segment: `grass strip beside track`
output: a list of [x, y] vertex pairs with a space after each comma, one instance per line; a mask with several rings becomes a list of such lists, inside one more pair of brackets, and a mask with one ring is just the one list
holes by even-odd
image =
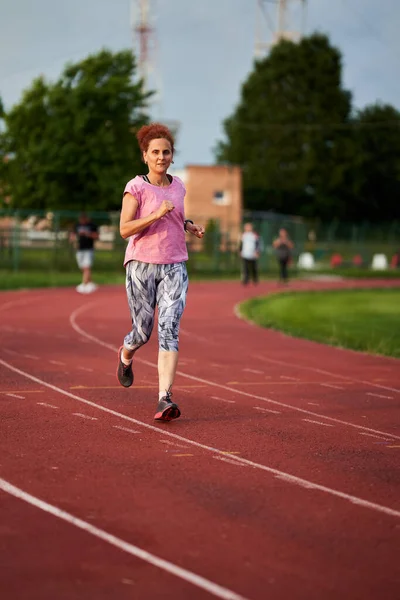
[[[9, 290], [77, 286], [81, 281], [81, 275], [78, 268], [69, 271], [53, 270], [43, 266], [43, 269], [13, 271], [9, 269], [0, 269], [0, 290]], [[385, 271], [357, 270], [359, 269], [347, 270], [328, 269], [303, 272], [291, 273], [291, 279], [304, 279], [320, 276], [327, 276], [331, 275], [354, 278], [367, 278], [396, 279], [400, 278], [400, 270]], [[96, 264], [93, 273], [93, 278], [96, 283], [101, 285], [108, 284], [112, 285], [117, 284], [125, 285], [125, 271], [121, 265], [117, 265], [113, 271], [97, 269]], [[240, 281], [240, 274], [230, 271], [196, 271], [192, 273], [189, 268], [189, 276], [191, 281], [231, 281]], [[270, 280], [275, 281], [279, 274], [272, 269], [265, 273], [261, 273], [261, 280]]]
[[[0, 291], [10, 290], [77, 286], [81, 281], [82, 277], [78, 269], [73, 272], [62, 272], [42, 270], [43, 271], [18, 271], [14, 272], [0, 269]], [[125, 285], [125, 271], [120, 269], [114, 273], [94, 270], [92, 275], [95, 283], [101, 285]], [[212, 281], [226, 280], [239, 281], [240, 277], [239, 274], [223, 273], [198, 273], [190, 275], [190, 281]]]
[[[0, 290], [32, 289], [35, 288], [61, 287], [77, 286], [82, 280], [81, 274], [78, 269], [74, 272], [38, 271], [21, 271], [13, 272], [0, 270]], [[93, 273], [94, 280], [99, 284], [124, 284], [126, 274], [122, 271], [118, 273]]]
[[240, 313], [246, 318], [261, 326], [282, 331], [290, 335], [351, 349], [400, 358], [400, 289], [370, 289], [366, 290], [358, 290], [310, 292], [289, 292], [248, 300], [240, 305]]

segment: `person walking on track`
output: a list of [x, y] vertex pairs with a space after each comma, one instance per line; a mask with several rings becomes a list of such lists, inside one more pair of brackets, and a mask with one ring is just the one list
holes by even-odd
[[174, 140], [170, 130], [162, 124], [152, 123], [141, 128], [137, 133], [137, 138], [144, 162], [148, 169], [148, 175], [138, 175], [127, 183], [124, 190], [120, 220], [120, 234], [125, 239], [129, 238], [124, 261], [126, 272], [126, 288], [133, 329], [125, 336], [124, 341], [118, 352], [117, 378], [122, 386], [129, 387], [133, 384], [134, 378], [132, 363], [135, 352], [149, 340], [153, 329], [156, 305], [158, 309], [158, 336], [159, 346], [158, 361], [159, 393], [158, 404], [154, 420], [167, 421], [178, 418], [181, 414], [178, 405], [170, 399], [178, 361], [178, 339], [180, 322], [185, 306], [188, 283], [186, 264], [188, 256], [184, 232], [189, 232], [199, 238], [204, 236], [204, 228], [185, 218], [184, 201], [186, 191], [183, 183], [179, 178], [166, 173], [173, 161]]
[[76, 259], [78, 266], [82, 273], [82, 282], [77, 286], [76, 290], [80, 293], [90, 293], [96, 290], [97, 286], [92, 282], [92, 270], [94, 259], [94, 243], [99, 237], [97, 225], [90, 219], [86, 213], [81, 213], [79, 219], [70, 235], [70, 241], [77, 243]]
[[260, 255], [260, 243], [258, 234], [254, 232], [252, 223], [246, 223], [244, 226], [244, 230], [240, 239], [240, 243], [239, 252], [242, 259], [242, 281], [243, 285], [248, 285], [250, 278], [256, 285], [258, 282], [258, 267], [257, 262]]
[[273, 241], [273, 246], [275, 250], [279, 266], [279, 278], [282, 283], [287, 283], [288, 279], [288, 264], [291, 258], [292, 252], [291, 252], [294, 246], [293, 242], [290, 239], [287, 232], [285, 228], [280, 228], [278, 237]]

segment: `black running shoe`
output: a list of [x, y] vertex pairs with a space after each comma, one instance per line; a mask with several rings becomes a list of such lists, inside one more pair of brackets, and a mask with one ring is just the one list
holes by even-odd
[[133, 384], [134, 378], [132, 367], [132, 362], [130, 365], [126, 365], [122, 362], [121, 357], [122, 349], [123, 351], [123, 346], [121, 346], [118, 351], [118, 357], [117, 378], [120, 384], [124, 387], [129, 387]]
[[177, 404], [173, 403], [171, 399], [172, 394], [170, 390], [166, 391], [166, 395], [161, 398], [158, 404], [157, 411], [154, 417], [155, 420], [162, 421], [170, 421], [179, 417], [181, 414], [180, 410]]

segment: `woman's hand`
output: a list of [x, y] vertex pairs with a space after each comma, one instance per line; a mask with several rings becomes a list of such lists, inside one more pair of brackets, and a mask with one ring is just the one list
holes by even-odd
[[158, 218], [161, 218], [173, 210], [174, 210], [175, 207], [172, 202], [168, 201], [169, 200], [164, 200], [157, 211], [157, 214]]
[[204, 236], [205, 230], [202, 226], [194, 224], [188, 222], [186, 225], [186, 230], [194, 235], [199, 238], [201, 238]]

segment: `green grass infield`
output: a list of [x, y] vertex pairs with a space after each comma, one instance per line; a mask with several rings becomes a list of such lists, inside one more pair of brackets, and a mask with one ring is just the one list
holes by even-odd
[[264, 327], [279, 330], [295, 337], [300, 337], [340, 347], [400, 358], [400, 288], [384, 289], [305, 292], [287, 292], [249, 300], [240, 305], [240, 315]]

